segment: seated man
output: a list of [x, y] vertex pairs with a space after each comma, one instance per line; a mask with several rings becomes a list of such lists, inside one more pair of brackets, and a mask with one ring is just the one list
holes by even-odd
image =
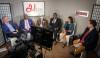
[[16, 23], [10, 22], [9, 21], [8, 17], [6, 16], [5, 15], [2, 19], [2, 27], [3, 31], [6, 35], [8, 37], [18, 37], [18, 33], [17, 35], [18, 31], [18, 27]]
[[28, 15], [24, 15], [24, 19], [20, 21], [20, 22], [19, 26], [21, 31], [30, 32], [31, 32], [31, 28], [30, 30], [31, 26], [33, 26], [34, 25], [32, 19], [28, 18]]
[[[24, 17], [25, 18], [21, 20], [19, 26], [21, 35], [21, 39], [28, 42], [31, 41], [31, 33], [30, 35], [31, 30], [31, 26], [34, 26], [34, 24], [32, 20], [32, 19], [29, 18], [28, 15], [25, 14]], [[22, 37], [23, 37], [23, 38], [22, 39]], [[25, 37], [25, 38], [24, 39], [24, 37]]]
[[18, 27], [16, 23], [10, 22], [9, 21], [8, 17], [6, 16], [5, 15], [2, 19], [2, 29], [4, 33], [6, 36], [6, 41], [9, 42], [10, 40], [11, 44], [12, 47], [16, 45], [16, 41], [19, 36], [18, 35]]
[[97, 45], [98, 37], [98, 33], [95, 27], [96, 25], [96, 21], [94, 20], [89, 20], [88, 22], [88, 26], [85, 31], [80, 38], [80, 39], [74, 41], [73, 43], [74, 47], [78, 47], [77, 48], [81, 46], [84, 46], [85, 48], [86, 53], [86, 57], [84, 58], [89, 58], [90, 54], [93, 52]]
[[36, 26], [44, 28], [48, 28], [48, 22], [44, 17], [40, 17], [37, 21]]

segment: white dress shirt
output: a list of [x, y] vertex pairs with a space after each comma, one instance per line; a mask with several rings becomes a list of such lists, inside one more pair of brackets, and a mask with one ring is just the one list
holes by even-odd
[[30, 29], [30, 26], [28, 20], [26, 20], [28, 19], [24, 20], [25, 24], [25, 29], [28, 30]]
[[11, 32], [14, 32], [15, 30], [11, 24], [10, 23], [6, 23], [7, 26]]
[[53, 19], [52, 23], [55, 23], [57, 20], [58, 19]]
[[41, 19], [40, 27], [43, 27], [43, 19]]

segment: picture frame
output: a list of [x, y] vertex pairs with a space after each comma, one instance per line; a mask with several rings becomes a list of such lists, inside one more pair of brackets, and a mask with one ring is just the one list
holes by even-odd
[[29, 16], [44, 16], [45, 10], [45, 2], [43, 1], [44, 2], [39, 1], [41, 2], [37, 1], [39, 2], [35, 2], [31, 1], [33, 2], [23, 2], [23, 6], [24, 14], [25, 14]]

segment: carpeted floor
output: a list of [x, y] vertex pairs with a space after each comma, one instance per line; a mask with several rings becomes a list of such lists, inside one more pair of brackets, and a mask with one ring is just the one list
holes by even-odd
[[[49, 50], [42, 49], [42, 52], [43, 52], [43, 58], [77, 58], [77, 57], [75, 57], [69, 53], [69, 47], [66, 46], [66, 47], [64, 47], [64, 48], [62, 47], [63, 46], [62, 43], [57, 43], [56, 45], [53, 45], [52, 50], [49, 51]], [[0, 57], [0, 58], [11, 58], [11, 56], [12, 54], [9, 53], [7, 54], [7, 53], [0, 54], [0, 56], [2, 55], [2, 57]], [[21, 54], [18, 55], [17, 56], [22, 56]], [[95, 56], [92, 55], [93, 58], [95, 58]], [[15, 57], [16, 57], [16, 56]]]

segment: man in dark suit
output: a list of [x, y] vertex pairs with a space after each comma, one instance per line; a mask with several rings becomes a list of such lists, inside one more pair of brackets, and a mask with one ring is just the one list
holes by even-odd
[[10, 37], [17, 37], [18, 36], [17, 32], [18, 34], [18, 25], [16, 23], [10, 22], [7, 16], [4, 16], [2, 19], [2, 29], [5, 34], [6, 34], [7, 38]]
[[28, 18], [28, 15], [25, 14], [24, 17], [24, 19], [20, 21], [20, 22], [19, 26], [21, 31], [30, 32], [31, 32], [31, 28], [30, 30], [31, 26], [35, 25], [34, 24], [32, 20], [33, 19]]
[[49, 27], [52, 32], [53, 30], [53, 33], [54, 37], [53, 35], [54, 40], [58, 39], [57, 36], [58, 38], [58, 34], [61, 29], [62, 25], [62, 24], [60, 17], [59, 19], [57, 13], [53, 13], [53, 16], [50, 20]]

